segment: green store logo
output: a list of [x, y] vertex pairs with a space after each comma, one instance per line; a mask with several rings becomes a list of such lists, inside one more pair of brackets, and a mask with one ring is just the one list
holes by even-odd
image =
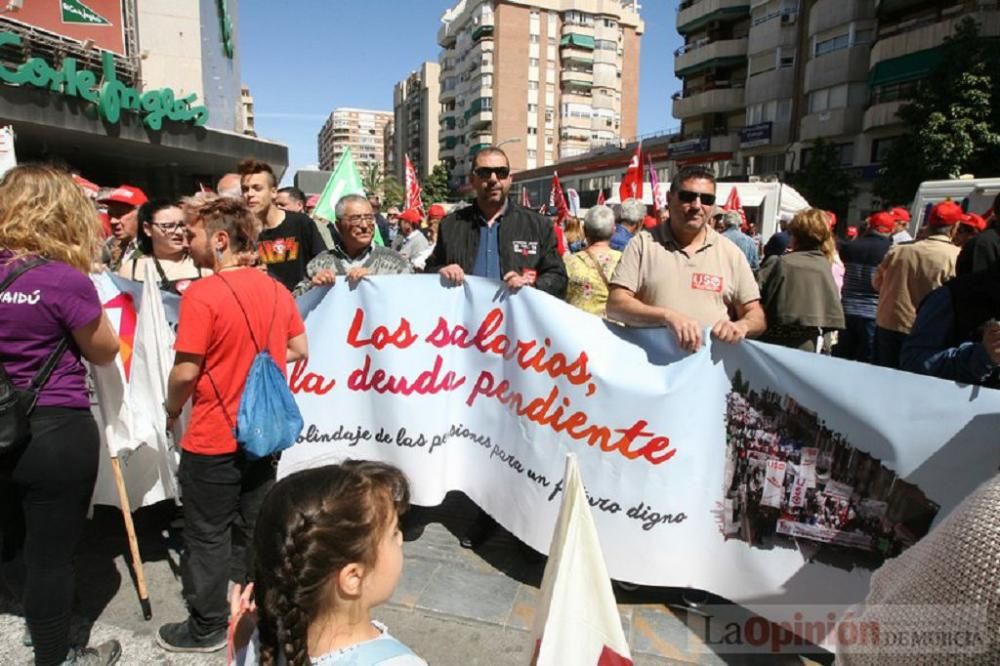
[[[188, 122], [196, 126], [205, 126], [210, 112], [205, 106], [193, 106], [198, 94], [193, 93], [178, 99], [170, 88], [150, 90], [140, 93], [134, 88], [126, 85], [117, 79], [113, 55], [106, 51], [102, 53], [103, 77], [100, 84], [94, 72], [79, 68], [76, 58], [64, 57], [60, 69], [55, 69], [42, 58], [32, 57], [14, 70], [0, 64], [0, 82], [44, 88], [67, 96], [80, 98], [95, 105], [101, 117], [109, 123], [116, 124], [120, 121], [122, 111], [129, 111], [141, 115], [146, 126], [153, 130], [161, 130], [164, 118], [178, 122]], [[0, 46], [20, 46], [21, 38], [16, 33], [0, 32]]]
[[60, 0], [62, 19], [63, 23], [70, 23], [107, 26], [112, 24], [107, 19], [88, 7], [78, 0]]

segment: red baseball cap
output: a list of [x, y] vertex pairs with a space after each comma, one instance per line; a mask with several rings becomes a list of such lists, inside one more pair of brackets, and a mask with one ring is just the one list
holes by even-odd
[[399, 215], [399, 219], [412, 223], [420, 223], [422, 219], [420, 212], [415, 208], [410, 208], [405, 211]]
[[429, 207], [428, 212], [428, 218], [433, 220], [436, 219], [440, 219], [444, 218], [447, 214], [445, 209], [442, 205], [438, 204], [434, 204]]
[[975, 213], [968, 213], [960, 222], [960, 224], [971, 228], [978, 232], [981, 232], [985, 230], [987, 225], [985, 218]]
[[148, 199], [142, 190], [132, 186], [122, 185], [107, 194], [98, 201], [104, 203], [115, 202], [130, 205], [137, 207], [142, 205], [148, 201]]
[[928, 220], [928, 225], [933, 226], [950, 226], [961, 222], [966, 216], [960, 205], [952, 201], [944, 201], [935, 205], [931, 210]]
[[848, 226], [846, 232], [847, 238], [852, 240], [858, 237], [858, 228], [854, 226]]
[[911, 221], [911, 216], [908, 210], [902, 207], [893, 207], [889, 212], [896, 220], [900, 221], [904, 221], [908, 222]]
[[890, 211], [882, 211], [871, 214], [868, 219], [868, 224], [869, 228], [877, 232], [886, 233], [890, 233], [894, 230], [897, 219]]
[[829, 225], [831, 230], [835, 228], [837, 224], [837, 218], [836, 214], [832, 211], [823, 211], [827, 214], [829, 221]]

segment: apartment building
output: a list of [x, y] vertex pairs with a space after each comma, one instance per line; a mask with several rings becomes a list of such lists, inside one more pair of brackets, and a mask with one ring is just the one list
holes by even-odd
[[424, 62], [420, 68], [394, 86], [394, 103], [395, 125], [392, 171], [400, 181], [404, 183], [405, 156], [409, 156], [420, 181], [426, 179], [439, 160], [440, 66], [437, 62]]
[[384, 174], [386, 169], [384, 144], [386, 125], [393, 122], [393, 112], [348, 108], [338, 108], [333, 111], [323, 126], [318, 136], [318, 145], [319, 169], [324, 170], [333, 170], [346, 149], [350, 148], [355, 164], [362, 175], [372, 164], [377, 165]]
[[545, 166], [636, 135], [640, 37], [645, 29], [635, 0], [463, 0], [444, 13], [437, 40], [440, 46], [440, 159], [448, 164], [456, 187], [466, 182], [473, 155], [486, 146], [502, 144], [515, 171]]
[[842, 166], [852, 174], [859, 192], [848, 213], [854, 220], [880, 204], [871, 197], [872, 184], [894, 136], [900, 132], [896, 111], [940, 58], [940, 44], [964, 16], [976, 17], [987, 35], [1000, 35], [1000, 13], [997, 0], [682, 0], [677, 15], [677, 29], [686, 42], [675, 54], [675, 72], [683, 81], [683, 89], [673, 99], [673, 115], [681, 121], [681, 133], [668, 154], [678, 163], [704, 163], [714, 167], [721, 176], [783, 177], [808, 163], [814, 142], [822, 138], [836, 147]]

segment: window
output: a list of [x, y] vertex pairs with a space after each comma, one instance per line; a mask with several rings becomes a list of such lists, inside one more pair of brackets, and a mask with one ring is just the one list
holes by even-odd
[[539, 39], [539, 35], [534, 34], [530, 34], [532, 35], [529, 35], [529, 43], [534, 44], [539, 44], [540, 40]]
[[538, 108], [537, 104], [528, 103], [527, 108], [528, 112], [531, 113], [537, 112]]
[[841, 49], [848, 48], [850, 44], [849, 34], [846, 33], [832, 38], [816, 42], [814, 50], [814, 55], [818, 57]]
[[754, 175], [761, 175], [779, 172], [784, 170], [785, 166], [785, 153], [778, 153], [776, 154], [756, 156], [754, 159]]
[[539, 88], [539, 82], [537, 81], [528, 81], [528, 90], [538, 90]]
[[537, 58], [531, 57], [533, 58], [529, 58], [529, 67], [538, 67], [539, 65], [539, 58]]
[[889, 137], [887, 138], [875, 139], [872, 144], [870, 163], [881, 163], [886, 159], [893, 144], [897, 137]]
[[537, 150], [535, 149], [528, 149], [527, 152], [527, 158], [530, 159], [536, 159], [537, 157]]
[[552, 46], [555, 46], [557, 42], [556, 37], [552, 36], [550, 36], [546, 39], [548, 40], [548, 44]]
[[[846, 143], [842, 144], [836, 144], [832, 147], [836, 151], [838, 164], [842, 167], [852, 166], [853, 162], [854, 145], [851, 143]], [[804, 148], [801, 152], [801, 166], [806, 168], [812, 156], [813, 148]]]
[[854, 45], [863, 44], [868, 44], [874, 42], [874, 30], [870, 29], [864, 29], [860, 30], [856, 30], [854, 36]]
[[835, 86], [814, 91], [809, 95], [809, 113], [816, 113], [828, 110], [842, 108], [847, 106], [848, 96], [848, 86], [846, 83]]
[[527, 134], [530, 136], [537, 135], [537, 128], [535, 127], [528, 127], [527, 130]]

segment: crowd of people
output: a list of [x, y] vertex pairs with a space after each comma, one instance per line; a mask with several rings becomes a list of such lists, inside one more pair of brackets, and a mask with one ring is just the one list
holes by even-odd
[[[151, 266], [161, 289], [181, 295], [175, 352], [163, 414], [170, 429], [190, 400], [192, 417], [180, 443], [179, 485], [183, 493], [183, 589], [190, 617], [160, 626], [156, 642], [170, 652], [210, 652], [224, 647], [231, 610], [226, 586], [256, 581], [257, 591], [237, 605], [255, 608], [259, 623], [251, 646], [263, 663], [334, 664], [355, 645], [396, 652], [402, 663], [423, 663], [368, 618], [369, 609], [388, 598], [399, 575], [398, 515], [406, 505], [406, 481], [393, 469], [371, 463], [336, 466], [293, 476], [277, 485], [271, 459], [250, 459], [238, 445], [234, 423], [247, 373], [257, 352], [266, 349], [278, 365], [308, 358], [309, 344], [294, 298], [342, 279], [352, 283], [389, 274], [436, 273], [444, 287], [459, 285], [470, 275], [500, 281], [512, 292], [532, 287], [619, 325], [665, 328], [683, 351], [696, 352], [710, 336], [727, 345], [747, 338], [996, 387], [1000, 347], [998, 315], [1000, 239], [997, 217], [967, 214], [952, 201], [935, 205], [916, 241], [906, 240], [905, 210], [873, 213], [856, 239], [835, 240], [833, 214], [812, 208], [795, 214], [762, 248], [755, 229], [737, 212], [718, 209], [715, 174], [702, 167], [683, 167], [671, 181], [666, 209], [651, 211], [638, 199], [591, 207], [582, 219], [553, 220], [512, 200], [510, 160], [498, 147], [476, 153], [469, 179], [474, 201], [467, 205], [382, 210], [378, 197], [350, 194], [336, 202], [333, 222], [308, 215], [318, 203], [295, 188], [280, 188], [271, 166], [250, 158], [208, 190], [173, 199], [150, 199], [138, 188], [126, 185], [103, 191], [91, 202], [68, 174], [43, 166], [17, 166], [0, 183], [0, 359], [9, 383], [30, 394], [30, 437], [0, 454], [5, 556], [22, 546], [26, 554], [25, 617], [37, 664], [112, 664], [121, 653], [114, 640], [91, 648], [69, 646], [73, 553], [80, 539], [97, 470], [99, 439], [87, 392], [85, 365], [113, 363], [120, 345], [87, 274], [106, 270], [142, 282]], [[497, 527], [484, 512], [461, 543], [474, 548]]]

